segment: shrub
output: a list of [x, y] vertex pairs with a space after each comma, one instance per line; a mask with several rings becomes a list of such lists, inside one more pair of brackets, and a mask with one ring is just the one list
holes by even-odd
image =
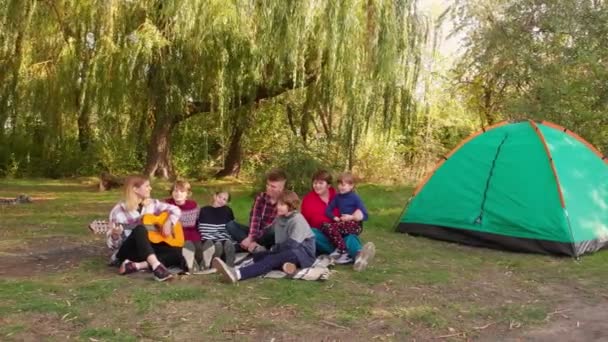
[[255, 192], [264, 191], [266, 180], [266, 173], [273, 168], [277, 168], [281, 169], [287, 174], [288, 180], [286, 185], [286, 189], [292, 190], [301, 196], [306, 193], [311, 189], [311, 177], [316, 171], [323, 168], [330, 171], [334, 168], [327, 163], [320, 157], [299, 144], [295, 144], [288, 147], [285, 151], [274, 156], [268, 163], [256, 167], [255, 172]]

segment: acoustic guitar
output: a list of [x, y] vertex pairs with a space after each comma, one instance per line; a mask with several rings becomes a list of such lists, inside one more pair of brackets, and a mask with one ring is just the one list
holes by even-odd
[[[185, 240], [182, 226], [179, 220], [173, 227], [172, 234], [166, 237], [162, 235], [161, 231], [164, 224], [169, 218], [169, 212], [162, 212], [158, 215], [148, 214], [142, 215], [142, 223], [148, 231], [148, 237], [150, 242], [155, 243], [159, 243], [164, 242], [173, 247], [183, 247]], [[103, 220], [95, 220], [89, 225], [89, 229], [94, 233], [99, 234], [105, 233], [112, 228], [110, 222]], [[127, 230], [135, 228], [135, 225], [127, 226], [122, 227]]]

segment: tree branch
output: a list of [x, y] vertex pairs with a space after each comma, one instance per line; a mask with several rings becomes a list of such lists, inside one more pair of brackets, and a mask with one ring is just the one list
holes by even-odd
[[[271, 88], [267, 87], [264, 85], [259, 85], [252, 96], [249, 94], [244, 95], [235, 101], [232, 101], [228, 110], [232, 110], [238, 108], [244, 103], [255, 103], [278, 96], [288, 91], [301, 87], [305, 87], [316, 81], [318, 77], [316, 73], [308, 76], [300, 87], [296, 85], [293, 79], [289, 79], [287, 80], [277, 87]], [[196, 115], [209, 112], [212, 110], [210, 101], [189, 101], [186, 110], [182, 115], [178, 115], [175, 120], [178, 123]]]

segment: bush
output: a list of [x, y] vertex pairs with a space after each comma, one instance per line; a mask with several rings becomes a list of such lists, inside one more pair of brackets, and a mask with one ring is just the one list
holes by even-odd
[[331, 171], [332, 167], [318, 156], [300, 145], [291, 145], [283, 152], [276, 155], [266, 164], [256, 167], [255, 173], [256, 184], [255, 188], [256, 193], [260, 191], [264, 191], [266, 182], [266, 173], [274, 168], [278, 168], [282, 170], [287, 174], [288, 180], [286, 185], [286, 189], [292, 190], [301, 196], [308, 192], [311, 188], [311, 178], [314, 173], [320, 169], [324, 169]]

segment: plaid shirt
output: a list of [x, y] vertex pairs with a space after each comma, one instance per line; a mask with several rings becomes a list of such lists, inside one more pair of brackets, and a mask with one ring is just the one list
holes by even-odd
[[256, 240], [263, 235], [266, 230], [270, 228], [277, 215], [277, 208], [276, 203], [272, 204], [270, 200], [270, 196], [263, 192], [256, 196], [256, 198], [250, 213], [249, 236]]
[[141, 223], [141, 217], [145, 214], [152, 214], [157, 215], [165, 211], [169, 212], [169, 219], [173, 225], [178, 221], [182, 211], [176, 206], [166, 203], [160, 201], [152, 198], [144, 207], [143, 205], [141, 212], [137, 210], [128, 211], [124, 203], [122, 202], [116, 204], [110, 213], [109, 218], [110, 223], [122, 224], [124, 229], [120, 237], [116, 240], [111, 237], [111, 230], [107, 230], [107, 244], [110, 249], [119, 249], [122, 243], [131, 233], [131, 228], [132, 228]]

